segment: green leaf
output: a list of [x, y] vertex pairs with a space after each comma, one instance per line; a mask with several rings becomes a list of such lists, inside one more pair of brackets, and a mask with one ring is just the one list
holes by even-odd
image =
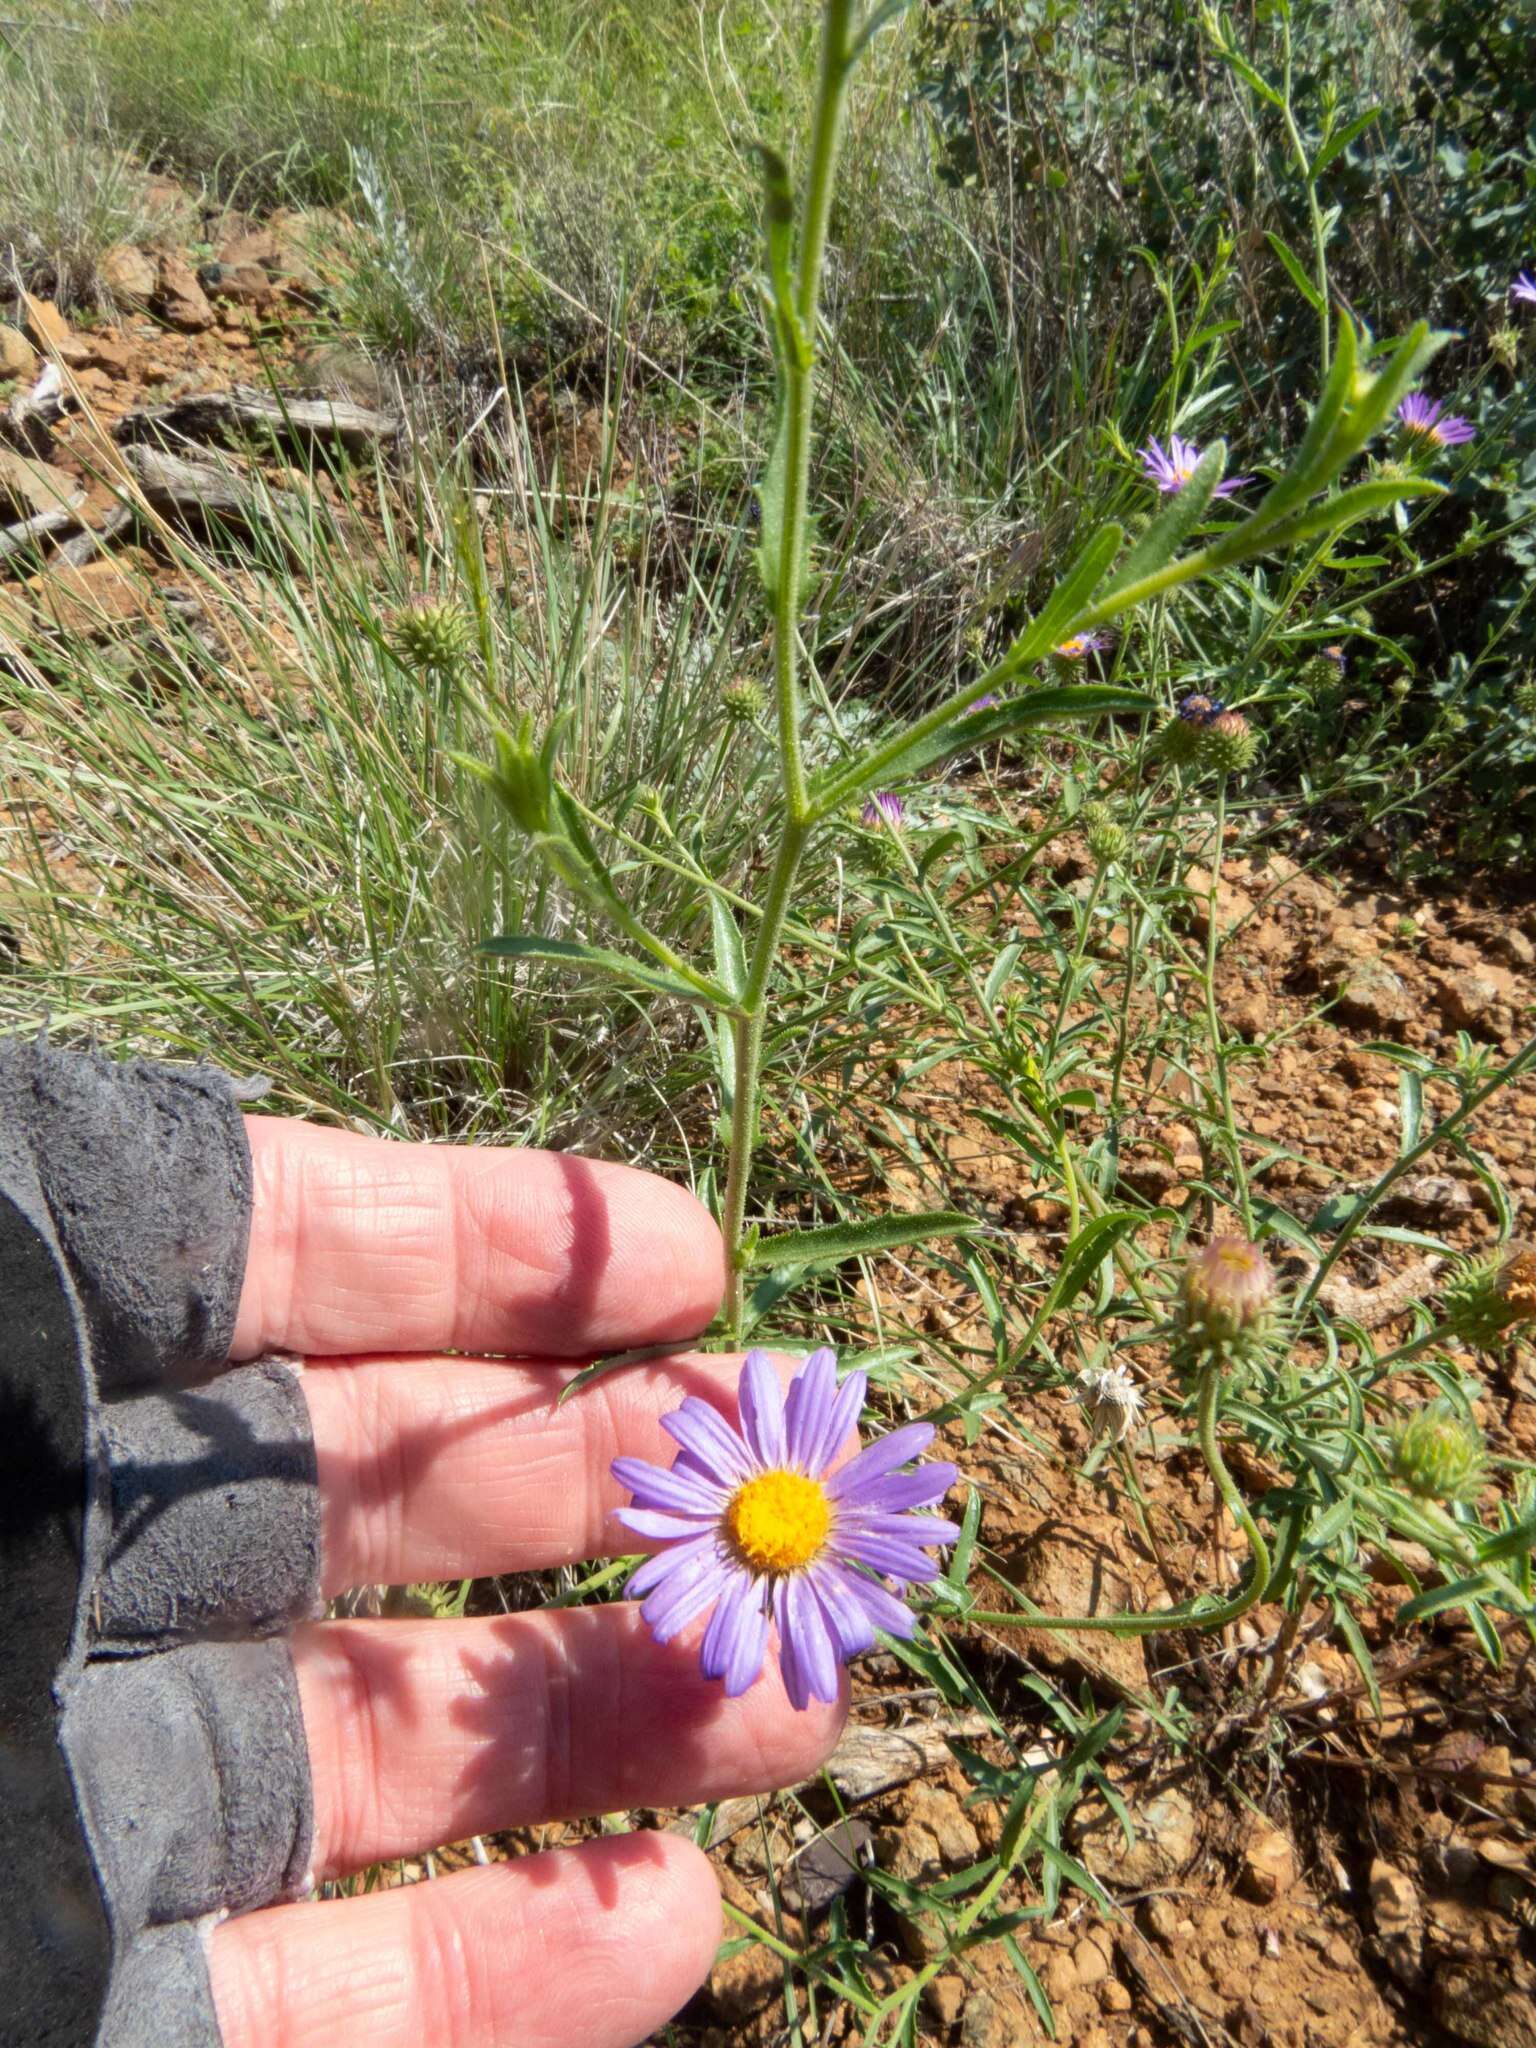
[[994, 676], [1001, 681], [1006, 680], [1006, 672], [1018, 670], [1040, 660], [1067, 637], [1079, 615], [1085, 611], [1123, 543], [1125, 529], [1112, 521], [1094, 534], [1069, 567], [1038, 614], [1008, 649]]
[[937, 1237], [965, 1237], [982, 1228], [977, 1220], [953, 1210], [890, 1215], [858, 1222], [784, 1233], [758, 1241], [751, 1263], [759, 1267], [778, 1268], [790, 1263], [802, 1267], [834, 1264], [850, 1257], [879, 1253]]
[[1485, 1574], [1477, 1573], [1431, 1589], [1404, 1604], [1397, 1610], [1396, 1623], [1401, 1624], [1427, 1619], [1447, 1609], [1469, 1603], [1486, 1596], [1492, 1590]]
[[1225, 63], [1262, 99], [1276, 108], [1283, 108], [1285, 103], [1281, 94], [1245, 59], [1234, 49], [1228, 45], [1221, 45], [1218, 52]]
[[1313, 160], [1308, 176], [1314, 181], [1372, 124], [1380, 118], [1384, 110], [1380, 105], [1368, 109], [1323, 143]]
[[747, 979], [747, 968], [740, 931], [731, 908], [719, 895], [712, 891], [708, 894], [716, 978], [734, 1000], [739, 1000], [745, 991]]
[[1265, 238], [1282, 263], [1294, 285], [1314, 311], [1320, 314], [1326, 310], [1326, 300], [1306, 272], [1299, 259], [1279, 235], [1271, 231], [1266, 231]]
[[755, 558], [765, 593], [775, 599], [779, 590], [789, 427], [788, 410], [780, 399], [770, 459], [757, 487], [760, 539]]
[[994, 1009], [1003, 988], [1011, 977], [1024, 949], [1022, 942], [1015, 941], [1004, 946], [999, 952], [987, 976], [983, 991], [984, 1003], [989, 1012]]
[[985, 710], [964, 712], [935, 729], [917, 735], [896, 751], [881, 747], [877, 765], [857, 762], [827, 778], [818, 777], [812, 785], [813, 814], [820, 818], [873, 785], [877, 777], [881, 784], [906, 779], [960, 752], [1038, 725], [1059, 720], [1094, 717], [1110, 713], [1149, 714], [1158, 708], [1147, 695], [1119, 686], [1103, 685], [1040, 686]]
[[1106, 1211], [1088, 1222], [1068, 1244], [1056, 1277], [1035, 1320], [1037, 1327], [1070, 1303], [1094, 1276], [1102, 1262], [1120, 1242], [1149, 1220], [1154, 1212], [1121, 1209]]
[[849, 48], [848, 63], [852, 64], [881, 30], [906, 12], [913, 0], [881, 0], [859, 31]]
[[584, 968], [650, 991], [706, 1007], [716, 1007], [702, 991], [640, 960], [605, 949], [574, 942], [509, 933], [484, 942], [478, 950], [485, 954], [514, 959], [539, 960]]
[[1352, 486], [1335, 496], [1296, 514], [1279, 524], [1270, 538], [1273, 546], [1287, 545], [1324, 531], [1332, 531], [1386, 509], [1402, 499], [1443, 495], [1446, 487], [1427, 477], [1406, 477], [1399, 479], [1378, 479]]
[[1107, 600], [1129, 585], [1160, 570], [1183, 545], [1203, 517], [1223, 476], [1226, 460], [1226, 443], [1218, 441], [1203, 455], [1188, 483], [1171, 495], [1164, 509], [1154, 518], [1102, 592], [1102, 598]]

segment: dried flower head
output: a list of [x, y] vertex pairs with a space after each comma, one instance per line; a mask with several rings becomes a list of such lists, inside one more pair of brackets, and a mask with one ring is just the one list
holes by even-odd
[[[1177, 493], [1191, 480], [1201, 460], [1202, 452], [1198, 445], [1172, 433], [1166, 452], [1156, 438], [1152, 438], [1140, 452], [1144, 477], [1163, 493]], [[1217, 485], [1214, 494], [1218, 498], [1228, 497], [1253, 480], [1250, 476], [1227, 478]]]
[[1476, 437], [1472, 424], [1463, 416], [1446, 412], [1442, 401], [1431, 399], [1423, 392], [1411, 392], [1397, 405], [1397, 417], [1409, 438], [1440, 446], [1455, 446], [1469, 443]]
[[1276, 1277], [1260, 1247], [1243, 1236], [1232, 1234], [1217, 1237], [1190, 1258], [1182, 1278], [1178, 1317], [1184, 1337], [1205, 1350], [1221, 1351], [1263, 1340], [1271, 1327], [1277, 1292]]
[[1144, 1406], [1144, 1398], [1130, 1372], [1124, 1367], [1113, 1366], [1104, 1368], [1084, 1368], [1076, 1377], [1074, 1395], [1087, 1411], [1094, 1436], [1107, 1438], [1112, 1445], [1123, 1441], [1140, 1423]]
[[471, 645], [471, 622], [463, 607], [455, 599], [419, 594], [390, 616], [386, 632], [390, 646], [405, 666], [420, 672], [441, 674], [452, 670], [464, 659]]
[[876, 791], [866, 800], [861, 813], [861, 821], [866, 828], [876, 830], [884, 827], [894, 831], [901, 830], [906, 818], [906, 808], [902, 798], [890, 791]]
[[721, 704], [728, 720], [734, 724], [747, 725], [755, 723], [762, 715], [765, 705], [764, 691], [760, 683], [750, 678], [737, 678], [724, 686], [721, 692]]
[[1200, 734], [1200, 758], [1204, 764], [1223, 774], [1236, 774], [1245, 771], [1252, 764], [1258, 745], [1258, 735], [1241, 712], [1222, 710], [1202, 726]]
[[1485, 1445], [1479, 1428], [1444, 1398], [1413, 1411], [1395, 1426], [1390, 1436], [1390, 1469], [1393, 1477], [1415, 1497], [1439, 1503], [1473, 1500], [1485, 1484]]
[[632, 1457], [614, 1460], [613, 1474], [634, 1496], [618, 1518], [636, 1534], [667, 1547], [641, 1565], [628, 1584], [658, 1642], [668, 1642], [693, 1620], [710, 1613], [700, 1649], [701, 1668], [733, 1697], [745, 1692], [760, 1673], [774, 1626], [785, 1688], [794, 1707], [838, 1698], [838, 1666], [875, 1647], [876, 1631], [909, 1639], [915, 1622], [900, 1593], [933, 1580], [937, 1568], [926, 1548], [954, 1543], [956, 1525], [931, 1513], [958, 1476], [952, 1463], [901, 1471], [933, 1441], [934, 1425], [915, 1422], [875, 1441], [846, 1464], [830, 1468], [859, 1421], [867, 1376], [852, 1371], [838, 1384], [833, 1351], [824, 1348], [807, 1359], [785, 1392], [765, 1351], [752, 1351], [744, 1361], [738, 1391], [739, 1421], [734, 1428], [709, 1402], [692, 1395], [661, 1424], [682, 1449], [669, 1470]]
[[1467, 1342], [1480, 1349], [1492, 1349], [1519, 1324], [1536, 1321], [1536, 1248], [1522, 1240], [1485, 1255], [1462, 1261], [1442, 1291], [1442, 1312], [1445, 1323]]

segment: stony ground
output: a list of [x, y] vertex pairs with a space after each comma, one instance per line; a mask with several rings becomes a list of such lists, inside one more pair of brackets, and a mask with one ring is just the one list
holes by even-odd
[[[1158, 1634], [1135, 1641], [949, 1628], [1022, 1750], [1052, 1740], [1029, 1674], [1046, 1672], [1092, 1703], [1129, 1703], [1112, 1770], [1135, 1827], [1131, 1844], [1107, 1809], [1079, 1808], [1067, 1843], [1116, 1902], [1107, 1916], [1070, 1891], [1057, 1917], [1022, 1925], [1016, 1939], [1055, 2005], [1058, 2040], [1084, 2048], [1536, 2048], [1536, 1731], [1528, 1645], [1511, 1628], [1505, 1670], [1493, 1674], [1452, 1620], [1416, 1634], [1393, 1627], [1405, 1591], [1385, 1564], [1363, 1624], [1383, 1677], [1379, 1712], [1316, 1613], [1277, 1659], [1283, 1616], [1261, 1607], [1221, 1643]], [[0, 335], [0, 629], [54, 625], [132, 641], [178, 572], [152, 526], [131, 534], [116, 519], [126, 459], [146, 411], [249, 385], [388, 408], [368, 365], [324, 332], [327, 220], [291, 214], [266, 222], [204, 216], [191, 245], [113, 252], [117, 315], [84, 324], [24, 300]], [[1234, 1074], [1238, 1117], [1270, 1149], [1258, 1183], [1304, 1215], [1343, 1185], [1366, 1181], [1396, 1155], [1400, 1113], [1395, 1070], [1367, 1045], [1380, 1036], [1435, 1053], [1464, 1032], [1489, 1052], [1514, 1053], [1536, 1014], [1536, 907], [1476, 890], [1400, 895], [1366, 864], [1343, 875], [1229, 846], [1215, 910], [1226, 939], [1221, 996], [1227, 1025], [1266, 1050]], [[877, 1901], [861, 1873], [873, 1863], [921, 1888], [967, 1868], [996, 1845], [998, 1812], [973, 1798], [945, 1738], [997, 1754], [984, 1723], [955, 1723], [895, 1662], [874, 1660], [858, 1673], [853, 1723], [831, 1778], [790, 1799], [725, 1807], [715, 1819], [714, 1854], [727, 1897], [796, 1948], [819, 1942], [834, 1911], [871, 1935], [891, 1985], [933, 1953], [934, 1924]], [[1050, 1612], [1164, 1603], [1239, 1566], [1223, 1546], [1213, 1555], [1210, 1484], [1182, 1441], [1152, 1436], [1138, 1455], [1157, 1554], [1137, 1534], [1111, 1476], [1080, 1477], [1089, 1442], [1079, 1410], [1054, 1392], [1020, 1400], [1009, 1437], [955, 1450], [985, 1499], [983, 1536], [1001, 1571]], [[938, 1067], [902, 1107], [922, 1111], [941, 1191], [1047, 1263], [1063, 1241], [1064, 1216], [974, 1115], [965, 1076]], [[919, 2038], [931, 2048], [1005, 2048], [1043, 2035], [1017, 1972], [995, 1942], [928, 1986]], [[726, 1958], [672, 2037], [699, 2048], [790, 2039], [779, 1962], [751, 1946]], [[1202, 1162], [1175, 1076], [1149, 1068], [1123, 1168], [1126, 1186], [1159, 1203], [1178, 1201]], [[1494, 1232], [1486, 1188], [1466, 1163], [1430, 1156], [1391, 1216], [1473, 1248]], [[1401, 1246], [1345, 1262], [1341, 1308], [1390, 1336], [1412, 1293], [1430, 1284], [1416, 1253]], [[1535, 1087], [1496, 1101], [1477, 1136], [1528, 1220], [1536, 1215]], [[1536, 1367], [1514, 1354], [1491, 1380], [1482, 1418], [1497, 1449], [1536, 1459]], [[1145, 1704], [1178, 1685], [1199, 1739], [1175, 1748]], [[933, 1286], [908, 1312], [953, 1332], [975, 1305]], [[4, 547], [21, 522], [55, 516], [37, 535], [49, 563]], [[1061, 883], [1080, 875], [1083, 850], [1066, 839], [1047, 855]], [[304, 464], [288, 475], [264, 458], [276, 487], [329, 488]], [[210, 460], [207, 433], [168, 432], [184, 456]], [[818, 2040], [857, 2040], [852, 2017], [832, 2013]], [[1124, 933], [1109, 930], [1102, 965], [1111, 974]], [[1430, 1085], [1427, 1110], [1450, 1108], [1452, 1091]], [[697, 1816], [633, 1816], [691, 1827]]]

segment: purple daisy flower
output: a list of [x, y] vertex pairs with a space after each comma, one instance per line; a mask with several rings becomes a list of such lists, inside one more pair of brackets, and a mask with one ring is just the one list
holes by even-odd
[[1536, 305], [1536, 272], [1521, 271], [1515, 278], [1509, 288], [1510, 296], [1518, 302]]
[[1110, 644], [1109, 636], [1098, 632], [1087, 632], [1072, 636], [1052, 649], [1053, 656], [1060, 662], [1071, 664], [1083, 661], [1089, 653], [1106, 651]]
[[613, 1474], [634, 1496], [618, 1518], [635, 1533], [670, 1546], [642, 1563], [628, 1583], [653, 1634], [663, 1644], [711, 1609], [701, 1646], [701, 1669], [733, 1698], [748, 1690], [762, 1669], [773, 1624], [786, 1692], [796, 1709], [838, 1697], [838, 1666], [875, 1647], [876, 1631], [908, 1639], [916, 1629], [909, 1607], [888, 1588], [931, 1583], [937, 1568], [922, 1546], [953, 1544], [960, 1531], [942, 1516], [911, 1511], [936, 1504], [956, 1481], [955, 1465], [935, 1462], [919, 1471], [899, 1471], [933, 1441], [934, 1425], [916, 1422], [880, 1438], [834, 1472], [827, 1469], [856, 1425], [866, 1391], [866, 1374], [854, 1370], [838, 1385], [833, 1351], [824, 1348], [809, 1356], [785, 1392], [765, 1351], [746, 1356], [738, 1389], [739, 1427], [733, 1429], [711, 1404], [693, 1395], [661, 1422], [681, 1448], [670, 1470], [630, 1457], [613, 1461]]
[[1397, 416], [1403, 428], [1410, 436], [1421, 437], [1437, 445], [1452, 446], [1471, 442], [1474, 438], [1474, 430], [1470, 422], [1463, 416], [1445, 412], [1442, 402], [1430, 399], [1425, 393], [1415, 391], [1408, 394], [1397, 407]]
[[898, 831], [905, 822], [906, 811], [903, 800], [892, 791], [875, 791], [864, 804], [861, 816], [863, 825], [870, 829], [876, 829], [883, 825]]
[[[1166, 453], [1155, 437], [1140, 452], [1145, 477], [1164, 493], [1177, 493], [1190, 481], [1201, 459], [1202, 452], [1198, 445], [1172, 433]], [[1219, 498], [1228, 497], [1251, 481], [1251, 476], [1226, 478], [1217, 485], [1213, 495]]]

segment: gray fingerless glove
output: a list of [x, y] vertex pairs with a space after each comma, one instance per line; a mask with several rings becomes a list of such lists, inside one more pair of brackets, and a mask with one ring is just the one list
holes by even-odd
[[234, 1084], [217, 1070], [125, 1062], [0, 1041], [0, 1957], [5, 1964], [0, 2043], [26, 2048], [218, 2048], [204, 1942], [214, 1917], [295, 1895], [305, 1885], [313, 1819], [309, 1768], [291, 1659], [281, 1631], [319, 1608], [319, 1510], [310, 1422], [294, 1368], [273, 1359], [226, 1370], [247, 1251], [251, 1167]]

